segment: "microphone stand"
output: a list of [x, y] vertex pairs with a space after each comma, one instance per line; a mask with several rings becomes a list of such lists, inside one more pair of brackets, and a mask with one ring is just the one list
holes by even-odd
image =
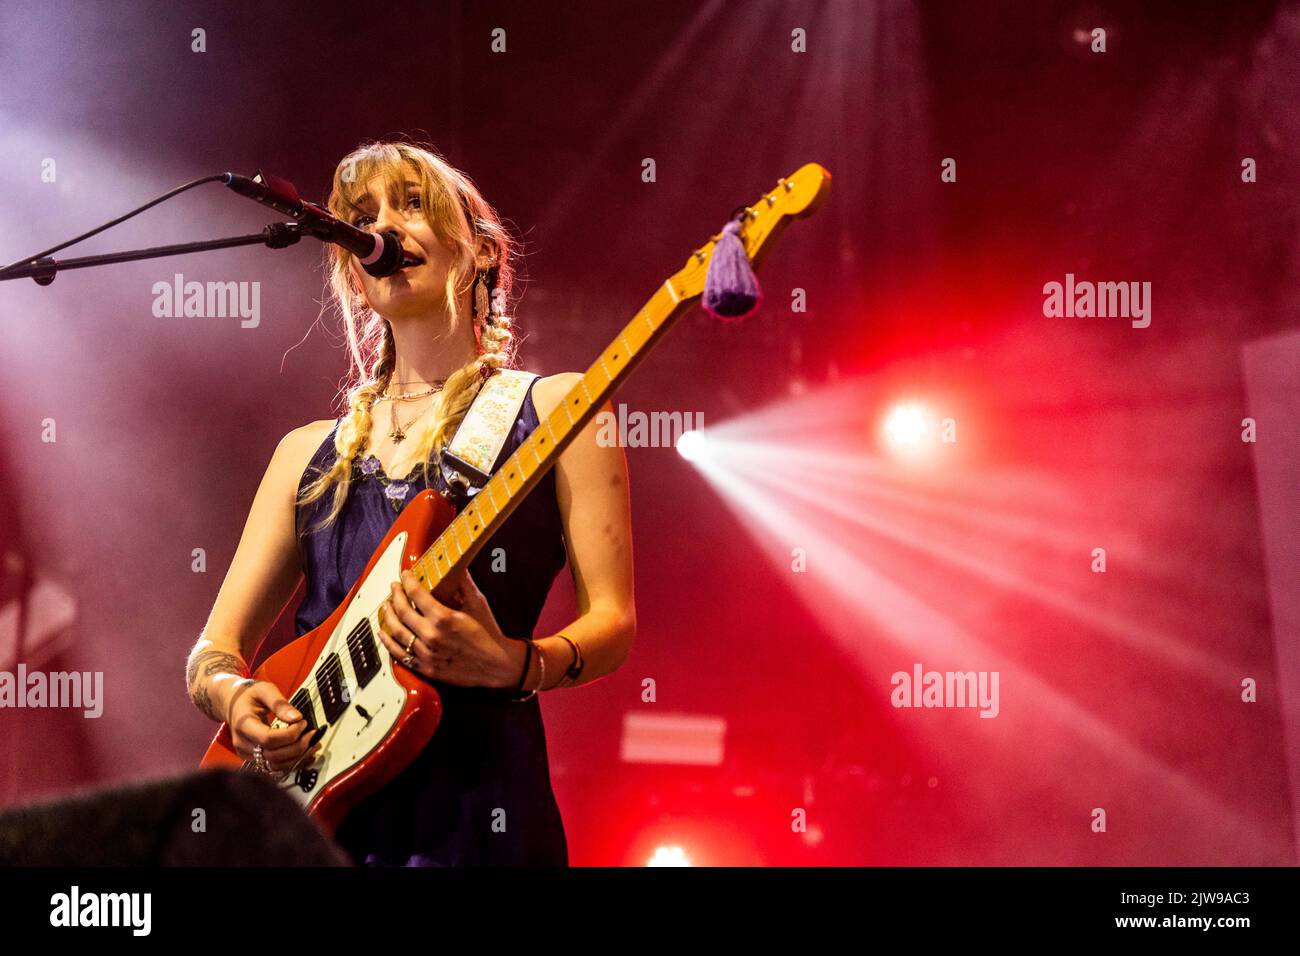
[[169, 245], [121, 252], [57, 260], [48, 256], [0, 270], [0, 281], [30, 277], [40, 286], [49, 286], [60, 271], [139, 260], [164, 257], [246, 245], [263, 244], [272, 249], [281, 249], [295, 244], [302, 238], [303, 228], [298, 222], [271, 223], [259, 233], [235, 237]]

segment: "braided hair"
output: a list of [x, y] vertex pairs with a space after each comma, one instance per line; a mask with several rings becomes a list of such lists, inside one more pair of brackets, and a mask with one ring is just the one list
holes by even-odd
[[[395, 141], [366, 143], [343, 158], [336, 169], [327, 208], [344, 220], [356, 211], [363, 184], [380, 175], [388, 188], [398, 187], [411, 172], [420, 181], [421, 204], [436, 233], [458, 253], [448, 273], [445, 294], [453, 332], [466, 318], [459, 313], [459, 294], [473, 286], [471, 320], [477, 341], [477, 356], [451, 374], [434, 398], [432, 427], [424, 432], [417, 454], [426, 484], [430, 457], [446, 445], [486, 379], [497, 369], [515, 367], [516, 336], [507, 308], [514, 277], [512, 265], [514, 242], [493, 207], [486, 202], [472, 181], [427, 145]], [[346, 500], [352, 479], [354, 459], [368, 446], [374, 424], [372, 407], [390, 383], [396, 360], [395, 340], [389, 322], [367, 307], [351, 273], [352, 253], [331, 243], [326, 250], [330, 298], [346, 332], [350, 360], [349, 371], [340, 389], [342, 415], [334, 440], [336, 459], [299, 493], [296, 504], [304, 506], [333, 490], [330, 511], [311, 533], [335, 521]], [[494, 261], [489, 269], [479, 272], [477, 257], [485, 242]]]

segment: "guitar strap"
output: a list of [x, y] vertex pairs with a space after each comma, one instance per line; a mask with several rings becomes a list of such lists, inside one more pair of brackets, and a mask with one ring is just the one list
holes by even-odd
[[538, 375], [518, 370], [498, 369], [484, 383], [440, 457], [440, 466], [448, 486], [471, 497], [483, 487], [500, 464], [498, 459], [517, 420], [530, 387]]

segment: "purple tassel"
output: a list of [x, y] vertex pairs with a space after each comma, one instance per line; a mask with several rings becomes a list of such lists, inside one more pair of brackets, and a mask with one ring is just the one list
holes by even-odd
[[733, 220], [728, 222], [714, 248], [707, 271], [703, 296], [703, 307], [717, 319], [729, 322], [739, 321], [751, 313], [759, 303], [762, 294], [743, 243], [739, 236], [741, 220]]

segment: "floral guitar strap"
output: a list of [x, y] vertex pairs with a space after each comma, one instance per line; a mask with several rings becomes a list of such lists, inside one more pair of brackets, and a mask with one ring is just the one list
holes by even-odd
[[472, 497], [484, 486], [500, 463], [498, 459], [518, 418], [530, 387], [538, 375], [518, 370], [498, 369], [486, 381], [463, 418], [451, 440], [441, 453], [440, 467], [449, 487]]

